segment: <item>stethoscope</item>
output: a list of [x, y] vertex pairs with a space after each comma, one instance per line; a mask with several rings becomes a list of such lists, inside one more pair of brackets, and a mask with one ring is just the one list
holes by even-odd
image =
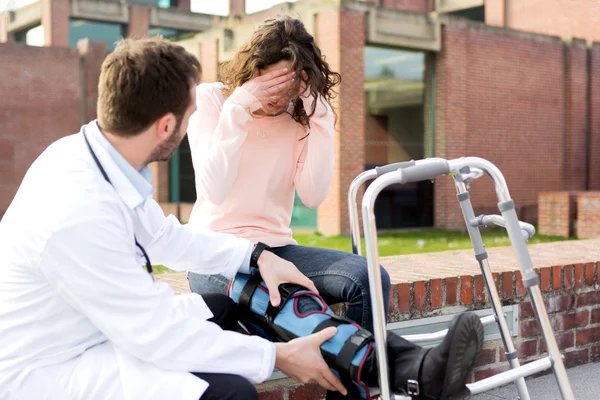
[[[106, 181], [114, 187], [107, 174], [92, 148], [86, 134], [85, 127], [84, 125], [81, 130], [88, 148], [91, 154], [93, 159], [103, 176]], [[153, 272], [151, 263], [148, 255], [143, 246], [140, 245], [134, 233], [134, 237], [135, 245], [140, 249], [142, 253], [144, 258], [145, 258], [146, 268], [148, 272], [154, 281], [152, 273]]]

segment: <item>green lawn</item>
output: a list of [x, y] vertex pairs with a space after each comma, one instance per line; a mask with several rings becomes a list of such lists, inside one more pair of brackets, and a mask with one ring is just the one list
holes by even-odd
[[[441, 229], [428, 229], [428, 230], [383, 234], [378, 235], [379, 255], [385, 256], [443, 251], [448, 250], [467, 249], [471, 248], [471, 243], [467, 232], [450, 231]], [[345, 236], [327, 237], [313, 233], [302, 233], [296, 232], [294, 237], [300, 245], [315, 247], [336, 249], [351, 252], [351, 239]], [[506, 231], [499, 229], [481, 230], [485, 246], [490, 247], [506, 246], [510, 244]], [[564, 238], [536, 234], [528, 243], [531, 244], [565, 240]], [[163, 266], [155, 266], [155, 273], [172, 272]], [[364, 253], [364, 240], [363, 243], [363, 255]]]

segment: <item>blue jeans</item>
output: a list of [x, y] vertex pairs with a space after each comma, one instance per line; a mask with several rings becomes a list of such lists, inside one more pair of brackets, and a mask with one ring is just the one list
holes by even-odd
[[[293, 245], [281, 247], [274, 248], [273, 252], [280, 257], [294, 264], [299, 270], [313, 281], [319, 293], [328, 304], [347, 303], [347, 309], [346, 316], [368, 330], [373, 332], [372, 308], [371, 303], [366, 258], [351, 253], [334, 250]], [[215, 293], [226, 293], [229, 280], [221, 275], [202, 275], [190, 272], [188, 278], [191, 291], [198, 294]], [[385, 313], [386, 317], [389, 309], [389, 299], [391, 286], [389, 274], [382, 266], [381, 268]]]

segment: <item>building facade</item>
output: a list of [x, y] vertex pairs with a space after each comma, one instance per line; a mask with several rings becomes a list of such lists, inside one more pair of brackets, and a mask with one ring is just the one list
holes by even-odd
[[[230, 17], [218, 17], [189, 13], [189, 3], [148, 5], [106, 0], [40, 0], [45, 44], [60, 47], [73, 47], [71, 35], [77, 35], [71, 19], [91, 21], [93, 16], [112, 14], [111, 23], [119, 23], [122, 35], [141, 36], [154, 34], [153, 29], [176, 30], [172, 38], [198, 56], [203, 66], [203, 81], [218, 81], [218, 66], [227, 61], [265, 18], [284, 12], [301, 18], [316, 40], [333, 69], [343, 74], [333, 106], [338, 114], [335, 139], [336, 158], [333, 183], [326, 201], [314, 211], [296, 202], [292, 224], [298, 228], [315, 229], [327, 235], [348, 233], [347, 190], [352, 180], [363, 170], [388, 163], [430, 157], [480, 156], [491, 160], [504, 172], [521, 219], [536, 223], [538, 194], [550, 190], [600, 190], [600, 46], [594, 42], [600, 35], [600, 7], [592, 0], [565, 3], [557, 0], [299, 0], [253, 14], [245, 14], [244, 0], [230, 0]], [[441, 178], [435, 181], [389, 188], [377, 198], [376, 211], [378, 228], [386, 229], [426, 227], [464, 228], [450, 178]], [[194, 176], [188, 147], [185, 141], [171, 162], [154, 164], [156, 197], [165, 210], [186, 220], [195, 199]], [[472, 186], [472, 199], [477, 212], [497, 212], [492, 185], [482, 178]], [[27, 16], [23, 13], [0, 21], [0, 38], [18, 40], [28, 36], [21, 21]], [[86, 119], [93, 117], [93, 89], [88, 89]], [[104, 41], [110, 52], [109, 38], [87, 36]], [[87, 80], [93, 80], [94, 73], [87, 72]]]

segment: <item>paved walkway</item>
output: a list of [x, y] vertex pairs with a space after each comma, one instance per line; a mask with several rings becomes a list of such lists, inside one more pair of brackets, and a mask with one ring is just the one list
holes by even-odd
[[[462, 250], [388, 257], [382, 257], [381, 262], [390, 274], [393, 284], [466, 275], [476, 275], [480, 273], [479, 266], [475, 260], [473, 250]], [[538, 268], [600, 261], [600, 238], [591, 240], [566, 241], [529, 245], [528, 249], [534, 266]], [[518, 269], [512, 248], [508, 246], [488, 249], [491, 267], [493, 272], [514, 271]], [[169, 273], [156, 275], [156, 281], [169, 283], [176, 293], [189, 293], [189, 288], [184, 273]]]
[[[600, 363], [592, 363], [568, 369], [567, 371], [575, 399], [580, 400], [596, 400], [600, 399]], [[531, 400], [562, 400], [554, 374], [526, 380]], [[472, 400], [516, 400], [519, 396], [514, 384], [511, 384], [504, 387], [478, 395], [472, 397]]]

